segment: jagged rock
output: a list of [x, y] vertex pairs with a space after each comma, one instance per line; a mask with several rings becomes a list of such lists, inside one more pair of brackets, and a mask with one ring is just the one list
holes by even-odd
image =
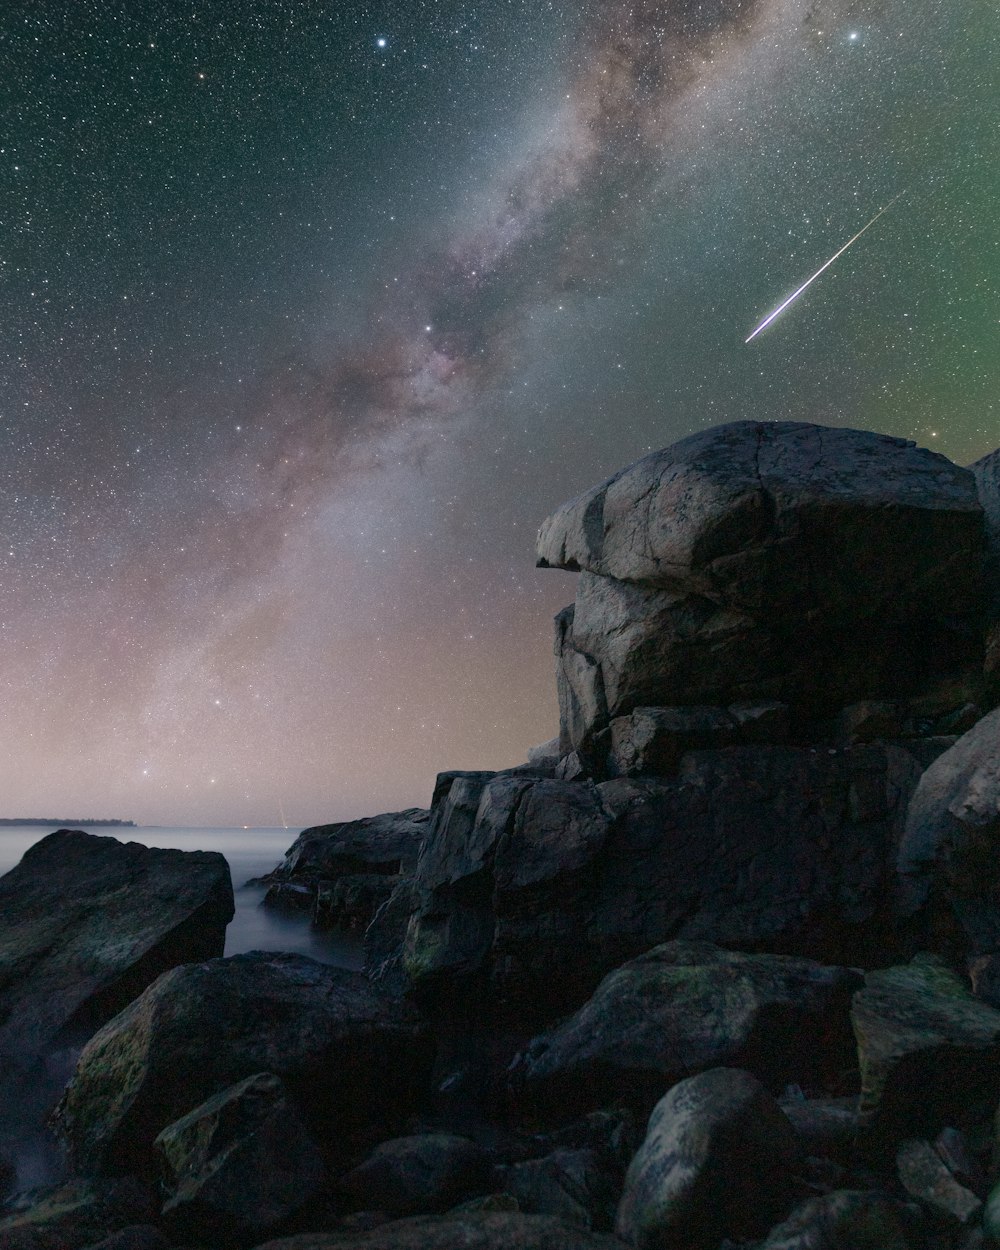
[[817, 1099], [782, 1099], [779, 1105], [794, 1129], [804, 1154], [846, 1160], [853, 1154], [859, 1134], [860, 1120], [857, 1096]]
[[384, 1211], [395, 1217], [443, 1211], [469, 1196], [487, 1190], [492, 1179], [492, 1164], [488, 1154], [468, 1138], [444, 1133], [426, 1133], [383, 1142], [359, 1165], [340, 1179], [338, 1188], [357, 1205]]
[[166, 1201], [162, 1213], [165, 1225], [177, 1241], [191, 1240], [221, 1246], [246, 1246], [268, 1234], [315, 1195], [324, 1177], [323, 1159], [293, 1107], [287, 1102], [281, 1080], [269, 1073], [260, 1073], [222, 1091], [161, 1131], [153, 1143], [161, 1156]]
[[743, 1238], [762, 1235], [787, 1209], [791, 1199], [790, 1172], [798, 1154], [794, 1132], [774, 1100], [752, 1074], [732, 1068], [716, 1068], [677, 1083], [656, 1106], [650, 1118], [646, 1138], [628, 1171], [614, 1226], [618, 1235], [642, 1250], [678, 1244], [689, 1250], [716, 1250], [721, 1237]]
[[567, 1224], [553, 1217], [500, 1211], [455, 1212], [435, 1217], [420, 1217], [389, 1222], [369, 1231], [352, 1235], [333, 1233], [306, 1234], [267, 1243], [256, 1250], [621, 1250], [621, 1243], [613, 1237], [590, 1232]]
[[151, 1172], [156, 1166], [151, 1144], [158, 1133], [200, 1101], [255, 1073], [270, 1071], [280, 1077], [309, 1130], [337, 1157], [385, 1138], [411, 1112], [429, 1074], [433, 1050], [416, 1010], [371, 985], [363, 975], [324, 965], [300, 955], [253, 953], [178, 968], [163, 976], [88, 1042], [57, 1112], [57, 1122], [79, 1164], [91, 1172]]
[[609, 758], [609, 770], [612, 776], [675, 773], [683, 754], [688, 751], [751, 742], [782, 742], [788, 733], [788, 707], [783, 704], [772, 702], [763, 704], [749, 704], [726, 708], [701, 706], [669, 708], [637, 708], [627, 716], [614, 719], [611, 723], [611, 750]]
[[588, 1149], [560, 1149], [546, 1156], [512, 1165], [504, 1170], [504, 1190], [515, 1198], [520, 1212], [555, 1216], [569, 1224], [583, 1228], [610, 1231], [614, 1216], [620, 1178], [615, 1176], [597, 1153]]
[[806, 1202], [796, 1209], [789, 1218], [771, 1231], [758, 1250], [923, 1250], [924, 1240], [912, 1226], [913, 1222], [899, 1202], [880, 1192], [840, 1190]]
[[318, 929], [365, 929], [378, 910], [389, 900], [400, 879], [379, 874], [347, 874], [332, 882], [321, 882], [317, 885], [312, 916], [313, 925]]
[[985, 1099], [994, 1105], [1000, 1093], [1000, 1012], [973, 998], [963, 981], [932, 956], [918, 956], [910, 964], [867, 973], [864, 988], [854, 995], [851, 1016], [857, 1040], [862, 1086], [860, 1109], [862, 1123], [874, 1134], [890, 1136], [935, 1135], [943, 1125], [959, 1123], [976, 1101]]
[[281, 908], [310, 911], [316, 928], [365, 925], [402, 877], [413, 870], [426, 831], [429, 811], [415, 808], [351, 821], [307, 828], [297, 838], [278, 867], [261, 880], [269, 885], [264, 905]]
[[674, 779], [620, 778], [598, 784], [490, 774], [447, 775], [440, 784], [423, 855], [405, 893], [398, 893], [372, 925], [368, 966], [399, 969], [422, 1000], [452, 1010], [471, 992], [477, 1009], [539, 1024], [578, 1007], [610, 970], [662, 941], [677, 937], [813, 956], [825, 962], [871, 965], [900, 956], [891, 924], [893, 851], [907, 800], [928, 756], [897, 745], [873, 744], [837, 751], [762, 745], [689, 752]]
[[81, 1039], [125, 1006], [162, 972], [178, 964], [222, 954], [226, 927], [235, 912], [229, 868], [222, 854], [156, 849], [77, 831], [59, 830], [32, 846], [16, 867], [0, 879], [0, 1052], [6, 1066], [29, 1063], [49, 1046]]
[[849, 1065], [852, 1051], [848, 1027], [848, 997], [860, 979], [851, 971], [784, 956], [737, 954], [701, 942], [671, 942], [658, 947], [607, 976], [588, 1003], [551, 1032], [535, 1039], [514, 1065], [511, 1079], [516, 1094], [527, 1104], [558, 1108], [561, 1115], [621, 1100], [635, 1107], [649, 1108], [665, 1087], [694, 1072], [723, 1065], [747, 1067], [779, 1090], [789, 1081], [813, 1081]]
[[898, 856], [898, 870], [901, 878], [900, 909], [905, 916], [925, 909], [938, 937], [945, 922], [952, 931], [951, 941], [972, 954], [991, 953], [1000, 948], [1000, 768], [1000, 708], [980, 720], [925, 770], [910, 801]]
[[17, 1198], [14, 1211], [0, 1221], [0, 1250], [79, 1250], [132, 1224], [153, 1223], [158, 1209], [154, 1187], [130, 1177], [110, 1180], [74, 1178], [61, 1184], [32, 1192]]
[[559, 744], [559, 735], [543, 743], [528, 749], [527, 756], [527, 761], [529, 765], [555, 768], [560, 759]]
[[930, 1142], [918, 1139], [906, 1139], [900, 1145], [896, 1154], [897, 1169], [900, 1181], [908, 1193], [923, 1204], [932, 1214], [947, 1221], [967, 1225], [979, 1214], [983, 1205], [979, 1198], [956, 1180]]
[[900, 697], [935, 675], [976, 661], [976, 642], [955, 632], [948, 618], [974, 618], [983, 608], [981, 565], [983, 518], [972, 473], [906, 441], [866, 432], [788, 422], [764, 423], [746, 421], [709, 429], [644, 458], [558, 510], [541, 527], [537, 546], [539, 566], [582, 570], [575, 609], [557, 618], [562, 751], [586, 746], [594, 733], [638, 705], [727, 704], [737, 699], [779, 698], [819, 713], [862, 698]]

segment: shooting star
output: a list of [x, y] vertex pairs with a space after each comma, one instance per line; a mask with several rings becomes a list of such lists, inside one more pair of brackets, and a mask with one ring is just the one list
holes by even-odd
[[898, 194], [887, 204], [864, 226], [791, 295], [764, 319], [745, 340], [745, 344], [750, 342], [778, 317], [786, 309], [827, 269], [892, 207], [905, 192], [905, 190]]

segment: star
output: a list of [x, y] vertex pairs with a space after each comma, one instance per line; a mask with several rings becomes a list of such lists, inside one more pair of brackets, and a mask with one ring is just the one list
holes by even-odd
[[386, 49], [388, 42], [387, 37], [381, 36], [376, 39], [376, 46], [380, 49]]

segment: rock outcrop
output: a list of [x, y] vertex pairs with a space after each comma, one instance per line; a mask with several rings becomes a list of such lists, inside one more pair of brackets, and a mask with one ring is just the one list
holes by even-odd
[[447, 774], [440, 777], [425, 847], [414, 875], [377, 918], [368, 936], [370, 971], [391, 968], [426, 1001], [458, 1005], [467, 993], [477, 998], [476, 1010], [524, 1020], [549, 1018], [579, 1006], [608, 971], [659, 943], [676, 938], [705, 940], [749, 950], [772, 950], [847, 964], [886, 962], [901, 955], [890, 920], [895, 898], [894, 857], [905, 805], [928, 755], [914, 745], [873, 743], [843, 749], [761, 745], [688, 752], [681, 757], [675, 775], [572, 782], [510, 774]]
[[30, 1062], [50, 1046], [82, 1039], [125, 1006], [162, 973], [176, 965], [222, 955], [226, 927], [235, 912], [229, 868], [222, 854], [156, 849], [77, 831], [59, 830], [31, 846], [17, 866], [0, 879], [0, 1055], [6, 1065]]
[[412, 871], [425, 835], [429, 812], [416, 808], [358, 820], [306, 828], [297, 838], [278, 867], [262, 880], [269, 885], [264, 905], [295, 910], [309, 910], [316, 928], [364, 928], [404, 875]]
[[778, 698], [811, 717], [864, 698], [900, 697], [978, 661], [975, 633], [955, 625], [980, 618], [984, 608], [982, 573], [983, 518], [973, 473], [905, 440], [859, 431], [796, 423], [744, 421], [704, 431], [642, 459], [558, 510], [540, 528], [537, 547], [539, 566], [581, 571], [575, 606], [556, 618], [562, 751], [587, 749], [612, 720], [640, 706], [711, 704]]
[[89, 1040], [57, 1113], [58, 1124], [80, 1169], [96, 1172], [156, 1173], [153, 1141], [163, 1129], [213, 1095], [255, 1073], [269, 1072], [279, 1077], [307, 1127], [339, 1158], [388, 1137], [418, 1103], [429, 1075], [433, 1044], [414, 1009], [374, 988], [363, 975], [323, 965], [300, 955], [252, 953], [178, 968], [166, 974]]

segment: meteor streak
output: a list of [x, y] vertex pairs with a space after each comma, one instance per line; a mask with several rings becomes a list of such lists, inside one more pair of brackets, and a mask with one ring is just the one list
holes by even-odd
[[764, 319], [745, 340], [745, 344], [750, 342], [778, 317], [790, 305], [825, 271], [873, 225], [886, 212], [906, 193], [902, 191], [887, 204], [865, 225], [791, 295]]

